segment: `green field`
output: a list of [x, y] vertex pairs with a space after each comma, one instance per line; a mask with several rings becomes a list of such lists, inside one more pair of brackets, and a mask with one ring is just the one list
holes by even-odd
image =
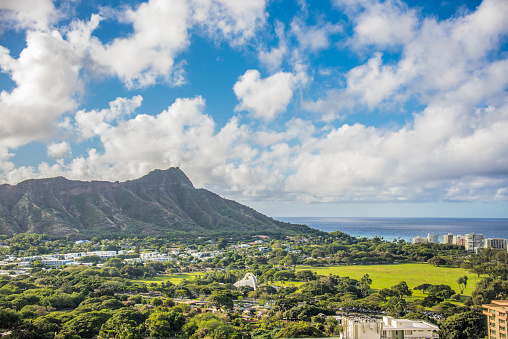
[[147, 284], [152, 283], [160, 283], [169, 281], [174, 284], [179, 284], [183, 279], [189, 280], [199, 276], [201, 276], [205, 274], [204, 272], [198, 272], [194, 273], [189, 273], [173, 274], [169, 274], [159, 275], [155, 277], [151, 278], [133, 279], [129, 280], [132, 282], [139, 283], [143, 283]]
[[[448, 285], [458, 293], [460, 292], [457, 280], [460, 276], [468, 275], [468, 281], [467, 287], [464, 291], [464, 296], [470, 296], [475, 286], [478, 279], [476, 274], [471, 274], [461, 268], [437, 267], [427, 264], [412, 263], [408, 264], [372, 265], [329, 266], [331, 267], [298, 267], [297, 270], [302, 270], [306, 269], [314, 271], [320, 275], [334, 274], [343, 277], [347, 276], [354, 279], [359, 279], [368, 273], [372, 281], [371, 289], [374, 293], [383, 288], [389, 288], [397, 284], [402, 281], [405, 281], [411, 289], [421, 284], [427, 283], [432, 284], [443, 284]], [[425, 295], [420, 291], [414, 291], [413, 296], [419, 298]]]

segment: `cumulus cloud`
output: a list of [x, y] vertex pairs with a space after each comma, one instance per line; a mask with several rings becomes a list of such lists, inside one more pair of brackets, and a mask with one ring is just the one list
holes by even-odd
[[80, 92], [82, 84], [79, 73], [81, 65], [81, 58], [75, 48], [56, 31], [49, 32], [33, 31], [27, 31], [27, 46], [20, 54], [18, 59], [11, 57], [7, 49], [0, 46], [0, 67], [2, 71], [8, 73], [17, 86], [10, 92], [3, 90], [0, 94], [0, 142], [3, 146], [14, 148], [34, 140], [46, 137], [52, 133], [54, 122], [63, 114], [75, 108], [77, 104], [76, 95]]
[[16, 27], [21, 29], [26, 28], [34, 28], [40, 30], [47, 30], [51, 24], [55, 22], [59, 15], [55, 8], [54, 3], [50, 0], [39, 0], [35, 1], [25, 0], [4, 0], [0, 2], [0, 17], [4, 24], [13, 22]]
[[47, 150], [48, 156], [54, 159], [60, 159], [71, 155], [71, 148], [69, 144], [70, 143], [63, 141], [65, 142], [55, 143], [48, 145]]
[[245, 110], [249, 112], [256, 118], [269, 121], [274, 119], [277, 114], [285, 111], [287, 106], [290, 102], [293, 95], [293, 89], [296, 84], [296, 78], [292, 73], [280, 72], [274, 74], [265, 79], [261, 79], [259, 71], [255, 70], [248, 70], [245, 74], [241, 76], [233, 88], [236, 95], [240, 102], [234, 110], [240, 111]]
[[402, 45], [411, 41], [415, 33], [415, 29], [419, 23], [416, 11], [408, 8], [406, 4], [398, 0], [390, 0], [382, 2], [378, 1], [362, 1], [336, 0], [335, 3], [339, 8], [345, 9], [346, 13], [352, 18], [354, 25], [354, 34], [350, 39], [349, 43], [356, 48], [360, 48], [371, 45], [380, 48], [384, 48]]
[[[132, 24], [134, 31], [130, 36], [123, 38], [116, 38], [111, 43], [104, 45], [97, 39], [90, 39], [91, 58], [106, 71], [119, 77], [129, 88], [147, 86], [153, 84], [159, 79], [180, 84], [179, 68], [175, 64], [175, 59], [178, 53], [189, 45], [188, 32], [190, 10], [186, 1], [182, 0], [177, 0], [169, 2], [161, 0], [151, 0], [134, 9], [129, 9], [119, 14], [121, 21]], [[176, 78], [170, 77], [177, 67]]]
[[[364, 63], [350, 70], [344, 75], [346, 86], [327, 91], [327, 95], [315, 101], [306, 104], [307, 109], [324, 113], [325, 121], [346, 115], [358, 108], [394, 103], [402, 104], [413, 97], [424, 105], [444, 99], [448, 101], [458, 101], [465, 98], [458, 89], [475, 87], [474, 82], [491, 81], [495, 84], [499, 83], [498, 76], [488, 70], [503, 61], [491, 62], [487, 57], [499, 49], [499, 40], [508, 33], [508, 23], [504, 19], [508, 14], [508, 5], [505, 1], [493, 0], [485, 0], [475, 12], [438, 22], [435, 18], [425, 18], [412, 25], [411, 36], [406, 39], [392, 39], [402, 44], [402, 53], [397, 61], [384, 61], [382, 53], [377, 52]], [[480, 90], [490, 92], [483, 97], [494, 98], [504, 91], [503, 85]], [[390, 11], [394, 3], [389, 1], [383, 3], [364, 1], [366, 8], [384, 6], [389, 8], [380, 11]], [[353, 12], [352, 16], [357, 28], [365, 11]], [[358, 39], [358, 49], [365, 44], [374, 44], [373, 40]], [[473, 105], [489, 104], [481, 101], [474, 102], [467, 100]], [[378, 47], [386, 46], [388, 40], [382, 40]], [[413, 12], [409, 10], [408, 15], [414, 17]]]
[[82, 138], [86, 139], [95, 136], [99, 136], [105, 132], [110, 127], [110, 123], [124, 116], [127, 116], [133, 113], [142, 103], [142, 97], [138, 95], [131, 99], [123, 98], [119, 98], [109, 103], [109, 109], [103, 109], [99, 111], [95, 110], [88, 111], [84, 110], [78, 111], [75, 116], [76, 128]]

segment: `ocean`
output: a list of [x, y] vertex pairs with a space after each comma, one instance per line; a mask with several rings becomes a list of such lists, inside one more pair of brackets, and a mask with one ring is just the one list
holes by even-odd
[[371, 238], [377, 236], [389, 241], [400, 238], [410, 242], [415, 236], [427, 237], [428, 232], [429, 233], [438, 235], [438, 239], [442, 244], [444, 235], [450, 233], [464, 235], [470, 233], [483, 234], [485, 238], [503, 238], [508, 239], [508, 219], [458, 218], [350, 218], [328, 217], [277, 217], [276, 220], [298, 224], [305, 224], [309, 227], [328, 232], [337, 231], [341, 231], [354, 236]]

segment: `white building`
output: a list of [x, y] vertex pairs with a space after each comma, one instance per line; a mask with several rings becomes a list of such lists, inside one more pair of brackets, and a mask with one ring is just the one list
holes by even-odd
[[341, 318], [344, 331], [343, 339], [425, 339], [430, 338], [434, 339], [439, 337], [438, 333], [439, 327], [424, 321], [419, 321], [404, 319], [394, 319], [393, 317], [385, 316], [381, 319], [363, 316], [356, 316], [346, 317]]
[[400, 339], [411, 338], [415, 339], [434, 338], [439, 338], [438, 331], [439, 333], [439, 327], [435, 325], [423, 321], [419, 321], [404, 319], [395, 319], [391, 317], [385, 316], [383, 318], [383, 322], [381, 339]]
[[473, 251], [477, 248], [483, 248], [485, 243], [484, 240], [484, 236], [480, 234], [471, 233], [465, 235], [465, 247], [467, 251]]
[[436, 235], [428, 233], [427, 239], [429, 243], [438, 243], [438, 235]]
[[353, 317], [342, 317], [343, 335], [343, 339], [380, 339], [382, 332], [382, 327], [383, 325], [380, 319], [370, 317], [362, 316], [357, 316]]
[[75, 264], [74, 260], [68, 260], [52, 259], [54, 260], [48, 259], [50, 260], [42, 260], [41, 263], [47, 266], [58, 267], [71, 264]]

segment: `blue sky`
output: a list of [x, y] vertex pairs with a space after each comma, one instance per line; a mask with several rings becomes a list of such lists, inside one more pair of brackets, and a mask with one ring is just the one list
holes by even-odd
[[335, 0], [326, 1], [210, 0], [90, 1], [10, 0], [0, 2], [0, 183], [15, 184], [26, 179], [62, 176], [77, 180], [132, 180], [153, 170], [179, 166], [195, 184], [255, 208], [271, 216], [335, 216], [508, 217], [508, 3], [503, 0], [469, 1], [413, 1]]

